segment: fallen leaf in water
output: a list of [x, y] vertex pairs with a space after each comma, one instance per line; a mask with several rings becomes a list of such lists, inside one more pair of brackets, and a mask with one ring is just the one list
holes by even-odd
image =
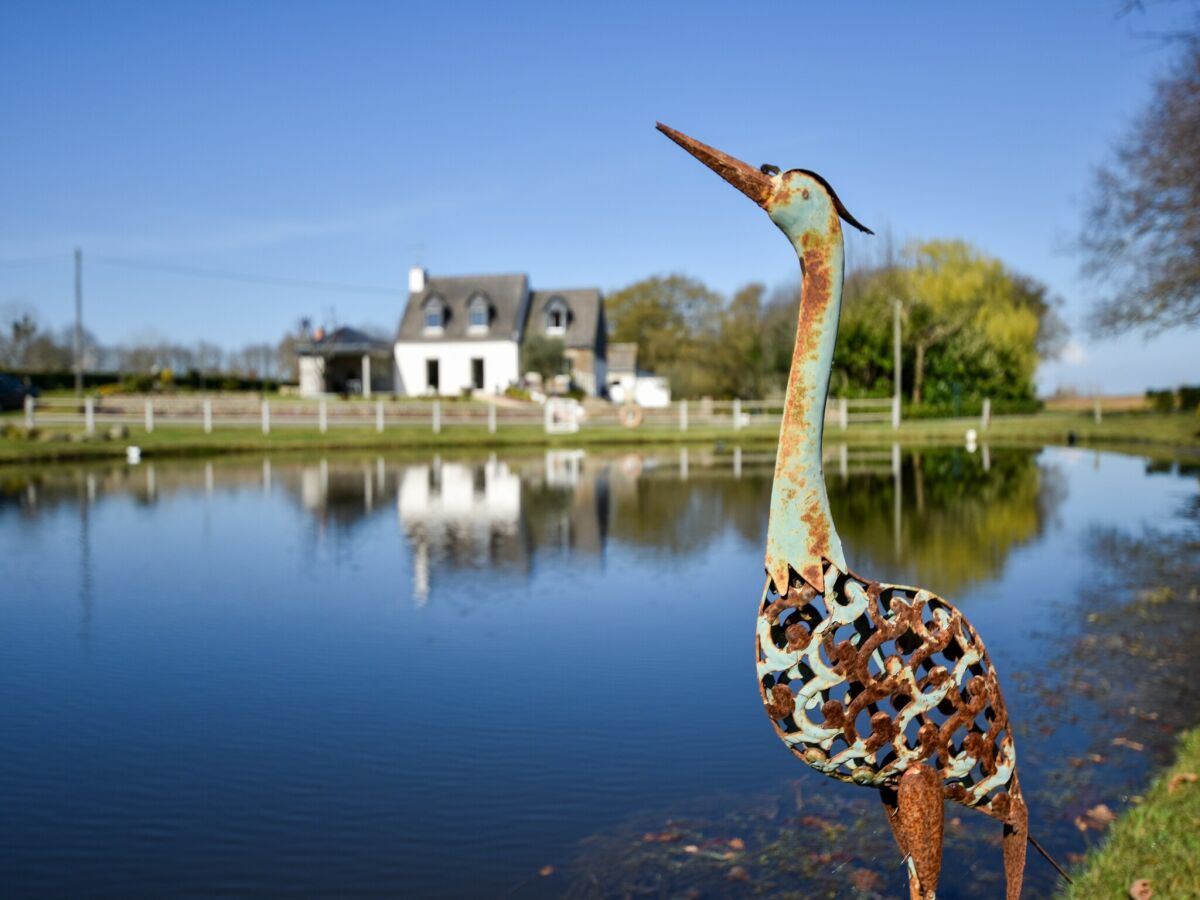
[[1093, 830], [1102, 831], [1116, 819], [1116, 814], [1104, 803], [1091, 808], [1082, 816], [1075, 817], [1075, 826], [1081, 831]]
[[699, 852], [699, 846], [692, 844], [684, 845], [683, 849], [685, 853], [694, 854]]
[[1137, 879], [1132, 884], [1130, 890], [1129, 895], [1132, 900], [1150, 900], [1152, 893], [1151, 884], [1148, 879]]
[[849, 875], [849, 880], [853, 887], [859, 891], [864, 892], [870, 892], [878, 890], [883, 884], [883, 879], [880, 874], [872, 870], [864, 868], [860, 868], [852, 871]]
[[814, 815], [807, 815], [799, 818], [799, 824], [807, 828], [821, 829], [823, 830], [839, 828], [838, 824]]
[[962, 819], [956, 816], [950, 819], [947, 823], [949, 827], [956, 830], [962, 827]]
[[1112, 740], [1112, 745], [1124, 747], [1137, 752], [1141, 752], [1145, 749], [1144, 744], [1124, 737], [1117, 737]]
[[1087, 757], [1089, 761], [1095, 764], [1100, 764], [1104, 762], [1104, 757], [1097, 753], [1089, 753]]
[[554, 866], [550, 865], [544, 865], [539, 871], [539, 875], [543, 877], [547, 877], [553, 874], [555, 870]]
[[728, 841], [728, 845], [734, 850], [740, 851], [745, 849], [745, 842], [739, 838], [733, 838]]
[[1168, 783], [1168, 794], [1173, 793], [1181, 786], [1185, 783], [1195, 783], [1200, 777], [1195, 772], [1182, 772], [1172, 776]]
[[734, 866], [728, 872], [727, 876], [730, 880], [739, 881], [749, 881], [749, 875], [745, 868], [738, 866]]
[[1083, 853], [1067, 852], [1066, 857], [1069, 864], [1080, 864], [1087, 860], [1087, 853]]
[[670, 843], [680, 840], [683, 835], [679, 832], [665, 831], [658, 833], [645, 833], [642, 837], [643, 842], [650, 843]]

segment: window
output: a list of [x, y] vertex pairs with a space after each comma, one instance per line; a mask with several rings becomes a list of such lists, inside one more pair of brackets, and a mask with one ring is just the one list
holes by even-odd
[[435, 394], [439, 392], [440, 382], [439, 360], [435, 359], [426, 359], [427, 392]]
[[484, 388], [484, 358], [471, 358], [472, 389], [481, 390]]
[[431, 297], [424, 305], [424, 331], [429, 332], [439, 332], [443, 330], [445, 322], [445, 306], [439, 297]]
[[568, 309], [564, 300], [560, 297], [554, 297], [548, 303], [546, 309], [546, 334], [561, 335], [565, 333], [568, 322]]
[[487, 332], [490, 322], [490, 305], [486, 297], [482, 295], [476, 295], [469, 301], [469, 331], [475, 333]]

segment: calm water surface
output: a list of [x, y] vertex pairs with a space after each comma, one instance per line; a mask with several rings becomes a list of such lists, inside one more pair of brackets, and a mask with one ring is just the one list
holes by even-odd
[[[732, 450], [610, 456], [579, 452], [481, 458], [332, 457], [0, 471], [0, 894], [6, 896], [314, 893], [423, 896], [747, 896], [793, 889], [797, 896], [902, 896], [900, 865], [872, 793], [823, 779], [792, 758], [773, 736], [756, 691], [752, 652], [773, 457]], [[1064, 859], [1096, 840], [1072, 821], [1095, 802], [1121, 808], [1169, 751], [1171, 734], [1196, 708], [1185, 682], [1131, 713], [1103, 648], [1106, 608], [1137, 600], [1121, 557], [1150, 542], [1189, 541], [1195, 518], [1197, 474], [1175, 465], [1075, 450], [843, 451], [832, 447], [826, 466], [833, 505], [852, 567], [866, 576], [924, 585], [957, 602], [986, 640], [1008, 697], [1035, 834]], [[999, 828], [983, 817], [953, 807], [944, 896], [996, 896]], [[1035, 894], [1053, 890], [1053, 871], [1031, 853], [1028, 874]], [[1110, 744], [1123, 735], [1143, 749]]]

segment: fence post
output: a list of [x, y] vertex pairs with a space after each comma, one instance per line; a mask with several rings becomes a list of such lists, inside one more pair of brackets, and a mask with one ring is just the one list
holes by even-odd
[[990, 425], [991, 411], [991, 402], [989, 397], [984, 397], [981, 416], [981, 431], [986, 431]]
[[840, 429], [844, 431], [848, 426], [848, 399], [844, 397], [840, 398], [839, 409], [839, 419]]
[[900, 427], [901, 417], [901, 407], [899, 395], [894, 395], [892, 399], [892, 425], [893, 429], [897, 429]]
[[212, 403], [211, 398], [205, 397], [203, 401], [203, 427], [204, 433], [208, 434], [212, 432], [213, 428], [212, 415]]
[[497, 419], [496, 406], [494, 402], [490, 402], [488, 408], [488, 432], [494, 434], [497, 429]]
[[440, 404], [440, 400], [434, 400], [432, 404], [432, 431], [436, 434], [440, 433], [441, 427]]
[[85, 433], [89, 435], [95, 435], [95, 429], [94, 400], [90, 395], [84, 399], [85, 423]]
[[687, 399], [680, 401], [680, 428], [681, 432], [686, 432], [688, 429], [688, 402]]
[[27, 394], [24, 398], [25, 428], [32, 429], [35, 427], [35, 401], [32, 395]]
[[265, 398], [262, 402], [261, 410], [262, 420], [262, 434], [270, 434], [270, 411], [269, 402]]
[[327, 432], [328, 425], [327, 414], [326, 400], [322, 397], [319, 401], [318, 417], [319, 421], [319, 430], [322, 434]]
[[376, 400], [376, 432], [381, 434], [384, 430], [384, 413], [383, 402], [380, 400]]
[[154, 430], [154, 416], [153, 401], [148, 398], [145, 402], [145, 429], [147, 433], [152, 433]]
[[1102, 420], [1101, 404], [1099, 395], [1098, 394], [1093, 397], [1093, 416], [1095, 424], [1100, 424]]
[[733, 429], [738, 431], [741, 427], [741, 405], [740, 398], [735, 398], [733, 401]]

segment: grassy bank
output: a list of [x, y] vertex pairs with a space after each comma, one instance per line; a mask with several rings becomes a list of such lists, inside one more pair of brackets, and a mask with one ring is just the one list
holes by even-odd
[[1142, 801], [1124, 814], [1114, 825], [1106, 842], [1089, 856], [1083, 870], [1066, 896], [1072, 898], [1128, 897], [1135, 880], [1147, 879], [1155, 897], [1178, 898], [1200, 896], [1200, 781], [1191, 780], [1200, 772], [1200, 727], [1182, 736], [1177, 762], [1158, 777]]
[[[626, 446], [733, 443], [749, 447], [775, 446], [777, 426], [757, 425], [735, 432], [728, 428], [695, 427], [683, 433], [676, 428], [591, 427], [569, 435], [546, 435], [539, 426], [508, 426], [493, 434], [478, 426], [448, 426], [436, 435], [427, 427], [403, 426], [376, 433], [372, 426], [335, 428], [323, 434], [315, 428], [278, 427], [268, 436], [251, 427], [228, 428], [206, 435], [196, 426], [177, 426], [164, 422], [151, 433], [132, 427], [127, 438], [117, 440], [83, 439], [78, 429], [48, 427], [34, 438], [0, 437], [0, 464], [115, 458], [124, 458], [126, 445], [138, 444], [146, 457], [174, 457], [238, 453], [352, 450], [416, 450], [450, 448], [483, 449], [552, 446]], [[885, 444], [895, 441], [912, 444], [962, 443], [968, 429], [979, 431], [979, 439], [998, 444], [1071, 444], [1148, 452], [1162, 451], [1200, 457], [1200, 419], [1193, 415], [1138, 413], [1107, 415], [1099, 425], [1088, 416], [1061, 412], [995, 418], [987, 432], [980, 432], [978, 419], [910, 420], [894, 431], [889, 425], [856, 425], [842, 432], [834, 425], [827, 430], [826, 443]], [[0, 423], [20, 424], [18, 416], [3, 416]]]

